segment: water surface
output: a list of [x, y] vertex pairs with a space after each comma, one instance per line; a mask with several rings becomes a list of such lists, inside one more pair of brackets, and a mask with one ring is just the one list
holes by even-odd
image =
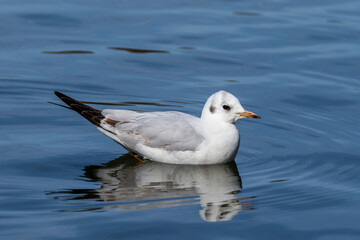
[[[3, 1], [0, 11], [0, 153], [0, 235], [2, 239], [195, 239], [358, 239], [360, 235], [359, 185], [360, 89], [359, 77], [360, 3], [354, 0], [336, 1], [159, 1], [64, 1], [18, 1]], [[237, 96], [245, 108], [261, 115], [261, 120], [247, 119], [237, 122], [241, 135], [241, 145], [234, 163], [222, 165], [192, 167], [148, 162], [139, 165], [127, 152], [75, 113], [47, 102], [59, 103], [52, 90], [58, 90], [98, 108], [121, 108], [142, 111], [176, 110], [199, 116], [205, 101], [213, 93], [223, 88]]]

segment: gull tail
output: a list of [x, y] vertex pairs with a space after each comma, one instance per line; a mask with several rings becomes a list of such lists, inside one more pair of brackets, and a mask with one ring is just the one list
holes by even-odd
[[101, 111], [97, 109], [93, 108], [74, 99], [64, 94], [54, 90], [54, 94], [58, 97], [65, 103], [69, 106], [70, 109], [75, 111], [92, 123], [98, 127], [100, 127], [100, 124], [101, 120], [105, 118], [101, 113]]

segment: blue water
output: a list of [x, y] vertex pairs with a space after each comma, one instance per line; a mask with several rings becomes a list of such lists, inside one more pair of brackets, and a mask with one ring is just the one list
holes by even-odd
[[[78, 1], [44, 1], [1, 1], [0, 18], [0, 239], [254, 239], [359, 239], [360, 235], [360, 173], [360, 97], [360, 30], [360, 2], [355, 0], [291, 1], [283, 0], [255, 1]], [[207, 97], [222, 88], [237, 96], [245, 108], [262, 116], [261, 120], [247, 119], [237, 122], [241, 135], [241, 145], [234, 164], [195, 167], [161, 164], [150, 162], [140, 165], [121, 147], [97, 131], [92, 125], [75, 113], [47, 102], [61, 103], [53, 94], [53, 90], [61, 91], [81, 101], [90, 102], [97, 108], [121, 108], [142, 111], [176, 110], [199, 116]]]

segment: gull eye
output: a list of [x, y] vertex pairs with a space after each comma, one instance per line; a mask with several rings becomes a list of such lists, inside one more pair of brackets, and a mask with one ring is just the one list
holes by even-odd
[[224, 105], [222, 106], [224, 110], [229, 111], [230, 110], [230, 106], [226, 105]]

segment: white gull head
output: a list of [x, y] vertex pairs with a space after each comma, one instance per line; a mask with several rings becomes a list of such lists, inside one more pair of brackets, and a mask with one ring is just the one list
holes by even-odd
[[256, 118], [260, 118], [260, 116], [252, 112], [245, 110], [240, 103], [240, 102], [235, 96], [228, 92], [222, 90], [215, 93], [209, 97], [203, 109], [201, 119], [208, 120], [213, 120], [219, 122], [223, 122], [230, 123], [234, 124], [236, 122], [240, 119], [247, 117]]

